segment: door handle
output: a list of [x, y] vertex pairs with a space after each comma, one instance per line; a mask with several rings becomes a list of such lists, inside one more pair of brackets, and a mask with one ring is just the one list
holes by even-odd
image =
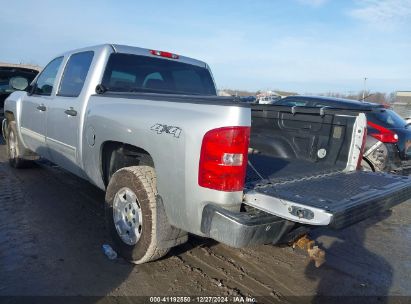
[[75, 116], [77, 115], [77, 111], [76, 111], [71, 107], [69, 107], [71, 108], [66, 110], [63, 112], [70, 116]]
[[43, 112], [46, 111], [46, 106], [43, 104], [42, 104], [38, 106], [37, 107], [38, 110]]

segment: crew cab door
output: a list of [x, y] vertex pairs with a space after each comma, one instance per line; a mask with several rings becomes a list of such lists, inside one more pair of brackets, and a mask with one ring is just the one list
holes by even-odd
[[47, 142], [50, 152], [52, 161], [69, 171], [75, 173], [79, 173], [78, 159], [79, 139], [79, 129], [81, 121], [81, 114], [83, 105], [86, 97], [83, 93], [83, 89], [91, 63], [93, 58], [94, 52], [90, 51], [83, 52], [72, 54], [68, 59], [64, 69], [58, 90], [54, 99], [50, 106], [47, 123]]
[[22, 102], [20, 131], [24, 142], [27, 147], [38, 154], [46, 158], [49, 158], [48, 149], [46, 143], [46, 123], [49, 110], [49, 105], [52, 101], [53, 97], [52, 95], [56, 85], [56, 77], [61, 66], [63, 57], [58, 57], [51, 61], [44, 69], [37, 78], [34, 84], [32, 94], [26, 96]]

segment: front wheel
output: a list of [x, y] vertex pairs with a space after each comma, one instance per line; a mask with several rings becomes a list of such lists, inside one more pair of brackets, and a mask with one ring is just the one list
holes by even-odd
[[6, 140], [7, 144], [7, 150], [9, 162], [12, 167], [16, 168], [20, 168], [27, 167], [27, 165], [31, 162], [29, 161], [24, 159], [23, 156], [24, 148], [21, 143], [18, 137], [17, 129], [15, 121], [13, 121], [8, 124], [7, 131], [7, 136]]
[[157, 193], [155, 172], [153, 168], [148, 166], [134, 166], [120, 169], [111, 177], [106, 193], [106, 222], [114, 243], [115, 248], [120, 255], [132, 263], [139, 264], [155, 260], [165, 255], [169, 250], [169, 248], [160, 248], [157, 235], [168, 234], [172, 226], [167, 225], [163, 225], [157, 221], [157, 213], [162, 206], [158, 204], [156, 199]]

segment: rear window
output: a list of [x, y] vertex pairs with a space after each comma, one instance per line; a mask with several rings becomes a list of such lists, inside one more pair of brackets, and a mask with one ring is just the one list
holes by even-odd
[[397, 113], [392, 110], [386, 109], [382, 109], [380, 110], [376, 110], [368, 114], [367, 112], [367, 118], [371, 121], [378, 124], [383, 124], [383, 126], [391, 128], [403, 128], [406, 124], [405, 120], [398, 115]]
[[37, 71], [31, 70], [27, 70], [16, 68], [1, 68], [0, 66], [0, 95], [3, 94], [9, 94], [16, 90], [10, 86], [10, 80], [16, 77], [21, 77], [26, 79], [29, 85], [38, 73]]
[[94, 54], [95, 53], [91, 51], [87, 51], [71, 55], [65, 68], [62, 78], [58, 95], [60, 96], [75, 97], [79, 96], [81, 92], [89, 70]]
[[125, 54], [111, 54], [104, 74], [102, 83], [108, 91], [123, 92], [141, 92], [202, 95], [216, 95], [216, 91], [214, 85], [210, 72], [205, 68], [172, 60], [156, 58], [144, 56]]

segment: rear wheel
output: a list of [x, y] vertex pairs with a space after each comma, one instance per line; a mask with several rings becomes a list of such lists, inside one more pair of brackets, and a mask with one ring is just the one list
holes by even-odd
[[18, 137], [17, 129], [16, 127], [16, 123], [13, 121], [8, 124], [7, 131], [7, 149], [9, 162], [12, 167], [16, 168], [20, 168], [27, 167], [30, 163], [30, 161], [24, 159], [23, 156], [24, 148]]
[[362, 171], [375, 172], [375, 170], [373, 166], [371, 165], [369, 161], [364, 158], [363, 158], [361, 162], [361, 169]]
[[171, 225], [163, 225], [157, 222], [157, 214], [162, 206], [158, 204], [156, 198], [157, 194], [155, 173], [153, 168], [148, 166], [134, 166], [119, 169], [112, 177], [107, 188], [106, 197], [106, 222], [113, 240], [115, 248], [120, 255], [132, 263], [139, 264], [155, 260], [165, 255], [169, 250], [169, 248], [160, 248], [157, 235], [169, 234], [171, 229]]

